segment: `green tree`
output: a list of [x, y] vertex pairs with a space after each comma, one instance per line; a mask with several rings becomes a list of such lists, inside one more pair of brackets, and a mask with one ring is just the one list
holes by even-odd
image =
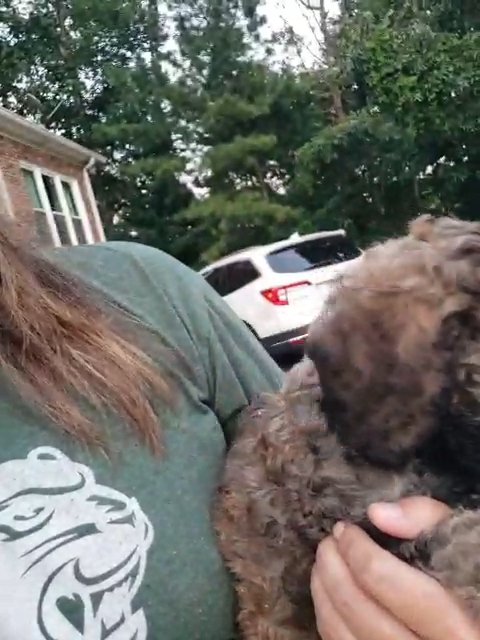
[[166, 33], [163, 27], [164, 19], [155, 0], [35, 0], [27, 4], [17, 0], [5, 0], [0, 11], [2, 77], [0, 81], [0, 97], [3, 104], [103, 153], [109, 160], [108, 166], [95, 174], [95, 187], [108, 236], [134, 238], [171, 250], [178, 232], [173, 220], [175, 213], [189, 204], [190, 194], [179, 178], [184, 166], [182, 159], [176, 154], [175, 141], [177, 122], [172, 104], [175, 94], [171, 79], [167, 73]]
[[293, 192], [296, 199], [307, 206], [316, 220], [335, 219], [338, 223], [348, 227], [362, 240], [392, 234], [404, 228], [405, 221], [420, 210], [444, 210], [473, 218], [478, 217], [475, 195], [479, 190], [480, 78], [480, 45], [478, 4], [464, 2], [446, 3], [440, 0], [409, 2], [386, 0], [359, 0], [348, 3], [339, 30], [335, 72], [342, 87], [346, 119], [321, 129], [300, 151]]
[[269, 43], [261, 39], [259, 28], [262, 23], [258, 16], [259, 2], [204, 0], [200, 2], [181, 2], [176, 14], [179, 46], [185, 70], [181, 82], [186, 94], [196, 96], [190, 103], [191, 142], [200, 156], [194, 172], [194, 184], [205, 196], [195, 201], [180, 216], [190, 229], [183, 243], [195, 246], [201, 263], [249, 245], [283, 238], [303, 224], [302, 210], [288, 201], [289, 186], [294, 174], [296, 150], [310, 138], [319, 123], [325, 101], [317, 79], [308, 73], [296, 73], [285, 64], [281, 69], [273, 68], [270, 58]]

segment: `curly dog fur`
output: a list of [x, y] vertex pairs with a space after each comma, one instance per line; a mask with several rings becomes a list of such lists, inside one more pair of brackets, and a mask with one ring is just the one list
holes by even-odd
[[[340, 519], [357, 523], [380, 544], [414, 566], [421, 568], [458, 594], [475, 615], [480, 615], [480, 478], [480, 224], [423, 216], [412, 223], [408, 235], [371, 248], [335, 289], [325, 314], [312, 325], [307, 345], [307, 358], [289, 374], [281, 394], [263, 397], [257, 406], [250, 409], [229, 456], [215, 511], [215, 521], [221, 550], [236, 579], [241, 633], [245, 640], [318, 640], [309, 588], [310, 574], [317, 545]], [[367, 506], [376, 501], [393, 501], [409, 495], [429, 495], [452, 505], [454, 514], [433, 531], [410, 543], [398, 541], [376, 531], [366, 518]]]

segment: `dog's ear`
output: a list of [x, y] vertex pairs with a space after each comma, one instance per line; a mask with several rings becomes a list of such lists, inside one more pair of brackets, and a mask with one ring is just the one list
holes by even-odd
[[418, 241], [426, 242], [432, 245], [437, 249], [446, 251], [451, 250], [467, 241], [471, 242], [480, 238], [480, 222], [474, 222], [461, 220], [452, 216], [447, 216], [435, 217], [430, 214], [424, 214], [411, 221], [409, 225], [409, 233], [410, 237]]
[[445, 293], [445, 316], [460, 309], [465, 306], [465, 300], [460, 301], [459, 297], [464, 294], [477, 296], [480, 291], [480, 223], [460, 220], [453, 217], [440, 217], [436, 218], [431, 215], [423, 215], [412, 221], [409, 227], [410, 237], [417, 241], [427, 243], [431, 249], [431, 265], [433, 274], [443, 285]]
[[444, 322], [441, 332], [442, 346], [449, 361], [448, 370], [448, 383], [437, 407], [439, 422], [439, 430], [432, 448], [426, 449], [426, 453], [433, 451], [435, 464], [440, 464], [440, 468], [456, 469], [465, 477], [479, 479], [480, 475], [480, 325], [477, 314], [468, 309], [461, 312], [451, 314]]
[[477, 406], [474, 413], [478, 414], [480, 409], [480, 316], [475, 309], [466, 309], [450, 314], [444, 321], [440, 332], [439, 345], [446, 353], [450, 353], [452, 358], [449, 370], [454, 379], [455, 395], [454, 401], [458, 404], [465, 404], [464, 409], [472, 410], [473, 405]]
[[480, 225], [470, 226], [471, 227], [458, 228], [459, 233], [451, 238], [450, 242], [444, 244], [440, 249], [443, 258], [442, 263], [442, 268], [445, 287], [446, 292], [450, 294], [450, 303], [456, 304], [459, 309], [468, 308], [471, 315], [478, 315], [480, 307], [479, 303], [480, 285]]
[[[452, 409], [458, 414], [469, 416], [469, 424], [476, 423], [476, 416], [480, 417], [480, 223], [460, 220], [453, 217], [436, 217], [424, 214], [410, 224], [410, 235], [417, 240], [428, 244], [432, 250], [431, 274], [439, 287], [439, 302], [440, 325], [435, 347], [443, 352], [448, 363], [449, 378], [453, 386]], [[480, 422], [474, 429], [479, 435], [480, 445]]]

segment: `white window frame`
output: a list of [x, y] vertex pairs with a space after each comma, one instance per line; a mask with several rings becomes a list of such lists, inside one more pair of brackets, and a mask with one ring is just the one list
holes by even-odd
[[[34, 181], [42, 207], [41, 209], [35, 208], [45, 215], [54, 246], [59, 247], [62, 245], [55, 218], [59, 215], [64, 217], [66, 224], [70, 241], [70, 244], [62, 246], [75, 246], [79, 244], [74, 224], [72, 218], [80, 219], [87, 244], [93, 244], [94, 240], [92, 228], [83, 197], [77, 180], [69, 176], [35, 165], [29, 163], [21, 162], [20, 165], [21, 169], [31, 172], [33, 175]], [[62, 211], [53, 211], [49, 199], [42, 177], [43, 175], [52, 178]], [[70, 185], [75, 206], [78, 213], [78, 217], [71, 214], [63, 188], [62, 181]]]
[[0, 201], [3, 205], [6, 215], [13, 218], [14, 217], [13, 208], [10, 196], [4, 174], [3, 170], [0, 167]]

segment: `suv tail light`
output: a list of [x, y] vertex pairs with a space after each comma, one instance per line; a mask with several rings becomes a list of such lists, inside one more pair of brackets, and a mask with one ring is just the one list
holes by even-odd
[[311, 283], [307, 281], [303, 281], [283, 286], [274, 287], [264, 290], [261, 293], [264, 298], [271, 303], [278, 306], [284, 306], [289, 304], [289, 292], [293, 292], [291, 291], [294, 290], [298, 291], [299, 288], [311, 286]]

